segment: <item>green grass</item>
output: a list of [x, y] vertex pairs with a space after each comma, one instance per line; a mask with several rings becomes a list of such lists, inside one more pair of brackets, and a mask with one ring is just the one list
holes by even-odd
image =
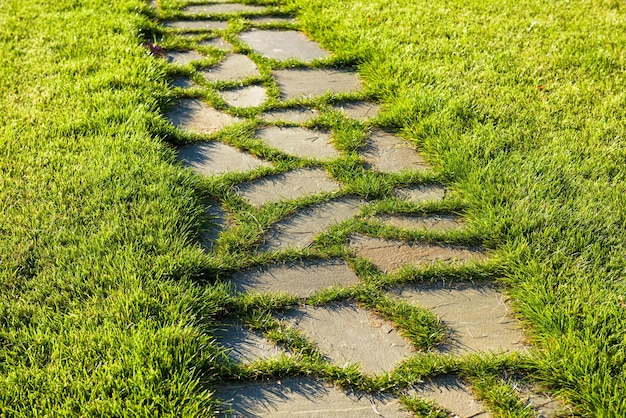
[[[467, 378], [497, 416], [530, 416], [503, 376], [521, 375], [568, 401], [582, 416], [625, 417], [626, 254], [625, 139], [626, 95], [624, 91], [626, 8], [618, 1], [505, 1], [307, 0], [264, 1], [278, 14], [298, 14], [300, 25], [281, 26], [305, 30], [335, 55], [314, 65], [353, 66], [362, 75], [366, 92], [351, 97], [377, 99], [384, 110], [371, 124], [347, 121], [328, 106], [336, 99], [328, 96], [302, 102], [323, 112], [310, 126], [333, 130], [342, 157], [323, 166], [346, 185], [338, 195], [356, 195], [369, 201], [361, 216], [331, 229], [306, 250], [256, 253], [263, 229], [299, 208], [329, 198], [325, 195], [254, 208], [230, 191], [233, 185], [274, 172], [320, 164], [280, 154], [252, 138], [261, 111], [282, 106], [269, 71], [296, 63], [278, 63], [252, 53], [235, 38], [250, 22], [236, 14], [222, 36], [258, 62], [262, 76], [245, 81], [266, 84], [272, 97], [264, 107], [233, 112], [252, 121], [214, 136], [274, 162], [274, 168], [201, 179], [176, 164], [171, 146], [200, 139], [173, 129], [161, 116], [170, 102], [181, 96], [201, 97], [219, 109], [225, 108], [215, 91], [233, 84], [204, 82], [191, 65], [178, 69], [150, 56], [140, 43], [161, 36], [164, 48], [192, 48], [195, 41], [171, 35], [149, 18], [179, 17], [177, 2], [162, 0], [158, 14], [139, 1], [59, 0], [54, 2], [5, 0], [0, 13], [0, 235], [0, 416], [210, 416], [215, 405], [211, 392], [222, 380], [309, 374], [358, 389], [399, 392], [429, 376], [455, 374]], [[313, 343], [275, 319], [274, 314], [293, 306], [295, 299], [284, 295], [232, 295], [221, 282], [238, 269], [287, 259], [345, 257], [364, 282], [351, 288], [322, 291], [305, 301], [310, 304], [352, 299], [393, 320], [418, 349], [427, 350], [442, 338], [441, 327], [428, 312], [387, 298], [383, 290], [394, 284], [435, 280], [496, 281], [507, 287], [535, 349], [530, 355], [447, 357], [431, 352], [415, 354], [389, 373], [371, 378], [353, 367], [340, 368], [326, 361]], [[345, 248], [346, 239], [355, 232], [391, 238], [481, 245], [495, 252], [494, 261], [463, 267], [406, 268], [386, 276]], [[436, 169], [431, 173], [374, 174], [363, 169], [357, 153], [370, 124], [397, 130], [419, 147]], [[244, 366], [227, 362], [211, 331], [226, 312], [295, 352], [294, 358], [260, 361]], [[418, 234], [368, 223], [368, 215], [379, 213], [439, 213], [445, 210], [463, 214], [468, 230], [444, 234]], [[207, 254], [199, 247], [199, 235], [206, 222], [203, 201], [218, 198], [236, 222]], [[444, 183], [454, 191], [453, 198], [437, 204], [411, 205], [392, 197], [392, 188], [417, 183]], [[441, 416], [436, 407], [409, 397], [404, 404], [423, 416]], [[201, 86], [187, 91], [168, 88], [168, 80], [179, 75], [189, 76]], [[224, 54], [207, 48], [208, 65]]]

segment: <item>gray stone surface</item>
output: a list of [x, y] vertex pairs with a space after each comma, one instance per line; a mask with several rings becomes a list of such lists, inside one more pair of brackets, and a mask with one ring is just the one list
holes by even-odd
[[167, 61], [173, 64], [182, 66], [191, 63], [195, 61], [200, 61], [207, 58], [196, 51], [190, 50], [185, 51], [170, 51], [165, 53], [165, 57]]
[[199, 42], [198, 45], [201, 47], [209, 47], [224, 51], [231, 51], [233, 48], [231, 44], [220, 37], [215, 38], [206, 39]]
[[199, 99], [180, 99], [168, 112], [166, 116], [177, 128], [189, 131], [196, 134], [209, 135], [219, 131], [234, 124], [242, 122], [242, 120], [238, 118], [216, 110]]
[[303, 98], [320, 96], [328, 92], [334, 94], [355, 92], [362, 89], [362, 85], [361, 81], [356, 73], [352, 72], [337, 70], [313, 69], [285, 69], [272, 71], [272, 74], [276, 80], [283, 99], [288, 100]]
[[205, 212], [210, 222], [210, 224], [205, 231], [201, 234], [202, 246], [206, 249], [211, 249], [222, 230], [224, 230], [227, 226], [227, 215], [218, 202], [214, 201], [208, 201]]
[[197, 86], [197, 84], [187, 77], [177, 77], [171, 83], [172, 87], [176, 87], [185, 89], [188, 88], [192, 88]]
[[295, 18], [288, 16], [257, 16], [249, 18], [253, 26], [257, 26], [261, 25], [282, 24], [294, 24], [298, 22]]
[[427, 381], [419, 386], [416, 386], [411, 394], [428, 401], [433, 402], [441, 408], [445, 409], [451, 413], [451, 417], [460, 418], [488, 418], [490, 415], [481, 403], [474, 397], [468, 384], [461, 380], [453, 376], [440, 376]]
[[365, 161], [375, 170], [387, 173], [396, 173], [405, 170], [425, 170], [429, 168], [428, 164], [425, 161], [418, 153], [414, 146], [407, 141], [387, 132], [379, 130], [375, 130], [370, 134], [367, 142], [361, 153]]
[[224, 21], [204, 20], [178, 20], [174, 21], [167, 21], [163, 22], [163, 26], [167, 28], [182, 31], [214, 30], [222, 30], [228, 28], [228, 22]]
[[279, 109], [267, 112], [261, 115], [261, 119], [268, 122], [273, 122], [280, 121], [292, 123], [302, 124], [311, 120], [319, 116], [319, 112], [315, 109], [300, 107], [299, 108]]
[[198, 173], [204, 175], [218, 175], [233, 171], [245, 171], [254, 169], [260, 167], [270, 167], [271, 163], [259, 159], [253, 156], [221, 142], [215, 141], [210, 142], [195, 143], [184, 146], [179, 150], [178, 157], [184, 165], [189, 167]]
[[280, 31], [272, 30], [252, 30], [240, 34], [240, 39], [251, 47], [256, 52], [267, 58], [279, 60], [284, 60], [293, 58], [306, 62], [321, 58], [330, 57], [329, 53], [321, 48], [317, 43], [311, 40], [302, 33], [297, 31], [289, 30]]
[[198, 14], [204, 14], [208, 15], [217, 14], [244, 13], [255, 13], [264, 11], [266, 8], [262, 6], [258, 6], [235, 3], [222, 3], [220, 4], [200, 4], [187, 6], [183, 10], [185, 13], [197, 15]]
[[479, 261], [485, 258], [484, 253], [478, 249], [458, 246], [415, 243], [411, 244], [401, 241], [369, 237], [355, 233], [350, 240], [350, 248], [354, 249], [358, 255], [370, 260], [380, 271], [389, 273], [397, 270], [406, 265], [426, 265], [441, 262], [454, 264], [471, 260]]
[[236, 193], [253, 205], [259, 206], [267, 203], [296, 199], [309, 195], [338, 191], [342, 186], [330, 177], [325, 170], [317, 168], [305, 168], [295, 170], [281, 174], [263, 178], [249, 183], [243, 184], [237, 187]]
[[351, 197], [346, 197], [311, 206], [302, 210], [282, 221], [276, 222], [264, 236], [265, 242], [261, 247], [261, 250], [281, 250], [289, 248], [304, 248], [310, 245], [313, 241], [315, 236], [330, 228], [332, 225], [340, 223], [358, 214], [364, 202], [357, 198]]
[[434, 312], [449, 329], [444, 347], [440, 347], [441, 351], [457, 354], [492, 351], [496, 352], [524, 350], [522, 329], [519, 321], [512, 317], [506, 304], [506, 297], [490, 285], [461, 284], [447, 283], [447, 284], [413, 285], [399, 288], [392, 291], [395, 296], [404, 300], [417, 304]]
[[444, 199], [446, 194], [446, 188], [439, 185], [416, 185], [414, 186], [395, 190], [395, 195], [412, 203], [422, 203], [435, 201]]
[[255, 77], [261, 75], [255, 63], [251, 59], [244, 55], [238, 54], [233, 54], [228, 56], [214, 67], [199, 72], [207, 81], [241, 81], [250, 77]]
[[377, 116], [379, 110], [379, 106], [375, 103], [366, 101], [358, 101], [356, 102], [344, 102], [336, 104], [332, 106], [335, 110], [342, 111], [349, 118], [364, 121], [373, 118]]
[[228, 350], [228, 354], [232, 361], [243, 363], [249, 363], [261, 359], [266, 359], [289, 354], [284, 350], [262, 336], [235, 320], [230, 319], [223, 322], [221, 326], [214, 333], [217, 340], [222, 346]]
[[548, 393], [533, 385], [521, 381], [512, 383], [517, 392], [521, 400], [527, 407], [532, 408], [537, 418], [553, 418], [576, 417], [580, 417], [572, 412], [572, 408], [559, 399], [553, 398]]
[[374, 374], [390, 371], [400, 362], [414, 352], [411, 344], [398, 333], [390, 322], [377, 315], [354, 304], [342, 303], [337, 303], [317, 307], [305, 306], [289, 311], [281, 318], [299, 329], [308, 337], [316, 343], [321, 352], [341, 368], [351, 363], [358, 363], [362, 371], [369, 374]]
[[226, 403], [226, 409], [219, 413], [217, 417], [236, 417], [240, 418], [267, 417], [343, 418], [379, 418], [383, 416], [387, 418], [405, 418], [413, 416], [402, 410], [402, 406], [396, 398], [390, 395], [378, 394], [371, 394], [353, 391], [346, 392], [330, 384], [311, 378], [285, 378], [278, 381], [263, 382], [257, 381], [240, 384], [220, 385], [217, 390], [215, 396]]
[[268, 98], [265, 88], [261, 86], [246, 86], [238, 89], [222, 91], [218, 93], [226, 102], [229, 105], [233, 107], [239, 107], [243, 108], [256, 107], [262, 105]]
[[252, 291], [257, 292], [286, 293], [300, 297], [307, 297], [319, 290], [336, 286], [347, 286], [360, 282], [358, 278], [344, 260], [307, 260], [267, 266], [252, 269], [238, 273], [231, 280], [237, 291], [242, 292]]
[[298, 157], [318, 159], [323, 161], [339, 157], [340, 153], [333, 147], [331, 140], [331, 135], [327, 132], [297, 127], [265, 127], [256, 132], [256, 136], [270, 146], [278, 149], [287, 154]]
[[464, 226], [460, 216], [449, 214], [433, 214], [431, 215], [379, 215], [373, 218], [373, 219], [384, 224], [398, 228], [413, 230], [427, 230], [441, 232], [460, 229]]

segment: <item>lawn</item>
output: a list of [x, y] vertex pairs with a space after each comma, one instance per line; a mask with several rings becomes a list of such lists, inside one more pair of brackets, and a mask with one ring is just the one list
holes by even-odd
[[[583, 416], [626, 417], [626, 285], [626, 91], [626, 8], [620, 1], [523, 1], [295, 0], [256, 2], [276, 5], [276, 11], [298, 15], [301, 28], [334, 54], [333, 65], [356, 68], [365, 83], [365, 96], [379, 101], [385, 109], [378, 122], [417, 144], [436, 170], [428, 175], [372, 176], [360, 169], [353, 155], [366, 126], [335, 119], [331, 111], [316, 124], [338, 131], [338, 145], [347, 156], [325, 167], [355, 195], [380, 199], [371, 212], [452, 210], [464, 213], [469, 231], [450, 236], [453, 243], [481, 244], [497, 253], [493, 263], [466, 269], [408, 269], [396, 276], [381, 275], [345, 248], [346, 237], [353, 231], [377, 233], [358, 218], [328, 232], [310, 250], [248, 255], [258, 242], [259, 230], [310, 200], [251, 210], [228, 189], [258, 173], [202, 179], [181, 168], [170, 145], [195, 139], [172, 129], [161, 116], [176, 95], [167, 84], [178, 71], [151, 56], [141, 42], [162, 32], [151, 18], [173, 16], [179, 3], [162, 0], [160, 16], [140, 0], [54, 0], [4, 0], [0, 9], [0, 339], [0, 416], [209, 416], [215, 403], [210, 391], [223, 380], [308, 373], [362, 390], [399, 390], [427, 375], [455, 372], [469, 379], [485, 402], [500, 416], [529, 416], [503, 375], [523, 375], [565, 400]], [[292, 305], [290, 297], [230, 296], [226, 287], [213, 281], [238, 269], [274, 260], [314, 256], [345, 256], [364, 280], [364, 286], [317, 295], [309, 304], [352, 298], [394, 319], [421, 349], [428, 349], [440, 330], [431, 316], [386, 299], [380, 291], [386, 284], [439, 277], [495, 281], [506, 287], [534, 348], [530, 355], [472, 356], [457, 359], [418, 355], [391, 374], [375, 378], [327, 364], [305, 338], [281, 328], [269, 313]], [[240, 366], [228, 362], [211, 338], [215, 322], [227, 311], [302, 355], [299, 359]], [[392, 187], [423, 181], [445, 183], [454, 193], [454, 200], [422, 208], [399, 207], [390, 196]], [[239, 225], [221, 236], [215, 249], [206, 254], [199, 245], [199, 234], [205, 226], [204, 201], [220, 197]], [[225, 132], [222, 138], [274, 161], [279, 169], [298, 168], [303, 162], [271, 153], [252, 139], [255, 123]], [[419, 401], [406, 401], [415, 410], [433, 416], [438, 413]], [[238, 17], [224, 35], [233, 37], [246, 23]], [[261, 81], [266, 83], [271, 63], [261, 63]], [[310, 103], [324, 108], [326, 97]], [[185, 45], [185, 41], [173, 39], [170, 46]]]

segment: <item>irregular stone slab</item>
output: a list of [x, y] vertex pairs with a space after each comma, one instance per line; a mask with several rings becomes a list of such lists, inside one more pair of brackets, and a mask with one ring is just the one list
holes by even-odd
[[258, 86], [249, 86], [231, 90], [223, 91], [218, 94], [225, 100], [227, 104], [233, 107], [239, 107], [243, 108], [256, 107], [262, 105], [268, 98], [264, 87]]
[[351, 197], [342, 198], [312, 206], [300, 211], [294, 215], [273, 225], [271, 229], [265, 235], [265, 243], [261, 246], [261, 250], [281, 250], [289, 248], [304, 248], [310, 245], [313, 241], [316, 235], [330, 228], [332, 225], [340, 223], [358, 214], [364, 202], [359, 199]]
[[195, 51], [191, 50], [186, 51], [170, 51], [165, 53], [165, 57], [167, 61], [173, 64], [183, 66], [191, 63], [195, 61], [200, 61], [207, 58], [199, 53]]
[[224, 3], [220, 4], [205, 4], [191, 5], [184, 8], [183, 11], [190, 14], [207, 14], [205, 15], [218, 14], [243, 13], [254, 13], [263, 11], [267, 8], [260, 6], [246, 5], [237, 3]]
[[296, 127], [267, 127], [257, 131], [256, 136], [270, 146], [278, 149], [287, 154], [298, 157], [319, 159], [323, 161], [339, 157], [340, 153], [332, 146], [330, 134], [326, 132]]
[[270, 167], [271, 163], [259, 159], [249, 154], [242, 152], [235, 148], [218, 141], [197, 143], [184, 146], [179, 150], [178, 157], [184, 165], [191, 168], [198, 173], [204, 175], [218, 175], [233, 171], [245, 171], [255, 169], [259, 167]]
[[202, 20], [178, 20], [176, 21], [166, 21], [162, 23], [166, 28], [175, 29], [175, 30], [184, 31], [209, 30], [222, 30], [228, 28], [228, 22], [224, 21]]
[[439, 185], [418, 185], [407, 188], [404, 188], [395, 190], [395, 195], [412, 203], [422, 203], [444, 199], [446, 194], [446, 188]]
[[369, 237], [355, 233], [350, 240], [349, 246], [356, 251], [358, 255], [370, 260], [380, 271], [387, 273], [394, 272], [406, 265], [426, 265], [441, 262], [456, 264], [462, 262], [471, 260], [478, 261], [482, 260], [486, 257], [483, 252], [475, 248], [447, 245], [424, 244], [420, 243], [411, 244], [401, 241]]
[[267, 203], [285, 200], [297, 199], [309, 195], [338, 191], [342, 187], [339, 183], [330, 178], [325, 170], [317, 168], [307, 168], [303, 169], [299, 169], [285, 173], [260, 179], [237, 187], [236, 193], [253, 205], [259, 206]]
[[287, 109], [280, 109], [267, 112], [261, 115], [261, 119], [267, 122], [272, 122], [281, 121], [300, 124], [305, 123], [315, 118], [319, 115], [319, 112], [315, 109], [300, 107], [299, 108]]
[[498, 352], [523, 350], [523, 336], [520, 323], [508, 314], [509, 310], [505, 304], [506, 297], [490, 285], [481, 285], [452, 283], [428, 285], [413, 285], [392, 290], [396, 296], [431, 310], [438, 316], [447, 327], [449, 331], [447, 340], [440, 351], [458, 354], [492, 351]]
[[303, 298], [310, 296], [319, 290], [336, 286], [347, 286], [359, 283], [359, 279], [344, 260], [330, 259], [328, 260], [306, 260], [255, 268], [236, 274], [231, 281], [238, 292], [246, 292], [250, 291], [276, 293], [286, 293]]
[[233, 320], [228, 320], [222, 323], [222, 327], [213, 332], [217, 340], [222, 346], [228, 350], [228, 354], [232, 361], [243, 363], [249, 363], [261, 359], [266, 359], [289, 354], [268, 340], [237, 321]]
[[227, 227], [227, 215], [218, 202], [212, 201], [208, 201], [205, 213], [208, 219], [210, 220], [210, 224], [202, 234], [201, 237], [202, 246], [206, 249], [212, 248], [221, 231]]
[[285, 378], [278, 381], [263, 382], [255, 381], [241, 384], [219, 385], [215, 394], [216, 398], [225, 401], [227, 409], [218, 413], [218, 417], [286, 417], [335, 418], [379, 418], [383, 416], [387, 418], [405, 418], [413, 416], [402, 410], [402, 406], [396, 398], [390, 395], [380, 394], [369, 394], [364, 392], [352, 391], [346, 392], [330, 384], [311, 378]]
[[197, 84], [187, 77], [177, 77], [171, 83], [172, 87], [176, 87], [185, 89], [188, 88], [192, 88], [197, 86]]
[[213, 38], [200, 41], [198, 45], [201, 47], [209, 47], [224, 51], [231, 51], [233, 48], [231, 44], [223, 39], [224, 38]]
[[474, 397], [468, 384], [452, 376], [442, 376], [434, 378], [415, 388], [414, 394], [421, 398], [435, 403], [440, 407], [449, 411], [453, 417], [464, 418], [488, 418], [490, 415], [481, 403]]
[[295, 18], [287, 16], [259, 16], [257, 17], [251, 17], [250, 20], [253, 25], [257, 26], [261, 25], [284, 24], [294, 24], [298, 22]]
[[328, 92], [332, 94], [348, 93], [357, 91], [361, 89], [362, 85], [361, 81], [356, 73], [338, 70], [310, 69], [285, 69], [272, 71], [272, 74], [276, 80], [281, 93], [281, 97], [285, 100], [320, 96]]
[[177, 128], [186, 130], [196, 134], [207, 135], [212, 134], [237, 123], [242, 123], [241, 119], [216, 110], [211, 107], [199, 99], [181, 99], [176, 105], [169, 110], [166, 116]]
[[417, 152], [414, 146], [398, 137], [394, 135], [380, 130], [371, 132], [366, 145], [362, 151], [363, 159], [375, 170], [387, 173], [397, 173], [406, 170], [425, 170], [429, 168], [428, 164], [425, 161]]
[[339, 303], [318, 307], [304, 306], [286, 313], [282, 318], [297, 328], [302, 330], [304, 334], [316, 343], [322, 353], [338, 366], [345, 366], [351, 363], [358, 363], [365, 373], [375, 374], [390, 371], [401, 361], [412, 354], [413, 350], [411, 344], [398, 333], [390, 322], [371, 312], [365, 310], [354, 304]]
[[322, 49], [316, 42], [312, 41], [301, 32], [290, 30], [281, 31], [269, 30], [252, 30], [240, 34], [240, 39], [251, 47], [256, 52], [267, 58], [279, 60], [284, 60], [292, 58], [307, 62], [316, 59], [324, 58], [331, 56], [328, 52]]
[[377, 116], [379, 110], [379, 106], [375, 103], [366, 101], [358, 101], [356, 102], [344, 102], [333, 105], [333, 109], [344, 112], [348, 118], [364, 121], [373, 118]]
[[261, 75], [255, 63], [246, 56], [241, 54], [233, 54], [226, 57], [225, 59], [215, 66], [209, 69], [199, 72], [207, 81], [241, 81], [250, 77], [255, 77]]
[[374, 219], [384, 224], [398, 228], [402, 228], [412, 230], [425, 230], [441, 232], [452, 230], [457, 230], [463, 228], [463, 223], [460, 216], [449, 214], [435, 214], [431, 215], [420, 216], [400, 215], [380, 215], [375, 217]]
[[535, 416], [539, 418], [545, 418], [572, 417], [576, 416], [573, 412], [571, 407], [567, 405], [561, 400], [553, 398], [547, 393], [542, 391], [533, 385], [521, 382], [514, 382], [514, 387], [517, 391], [522, 401], [527, 406], [531, 408], [535, 411]]

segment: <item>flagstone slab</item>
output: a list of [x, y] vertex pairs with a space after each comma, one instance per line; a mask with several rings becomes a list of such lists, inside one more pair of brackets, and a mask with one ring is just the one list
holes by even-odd
[[413, 416], [404, 411], [399, 401], [394, 396], [379, 393], [373, 394], [357, 391], [345, 391], [333, 385], [316, 379], [304, 377], [296, 377], [266, 382], [256, 381], [244, 383], [220, 385], [215, 392], [215, 397], [225, 402], [224, 409], [218, 413], [218, 417], [271, 417], [346, 418], [379, 418], [383, 416], [387, 418], [405, 418]]
[[235, 362], [244, 363], [249, 363], [261, 359], [267, 359], [290, 354], [262, 336], [235, 320], [230, 319], [223, 322], [220, 327], [214, 333], [218, 343], [227, 349], [229, 358]]
[[172, 87], [182, 88], [183, 89], [192, 88], [197, 86], [197, 84], [187, 77], [177, 77], [171, 82]]
[[377, 171], [388, 173], [397, 173], [406, 170], [425, 170], [429, 168], [428, 164], [425, 161], [418, 153], [415, 147], [408, 142], [390, 133], [379, 130], [375, 130], [370, 134], [367, 142], [361, 153], [364, 159], [370, 167]]
[[241, 81], [248, 78], [259, 76], [260, 73], [255, 63], [251, 59], [244, 55], [240, 54], [233, 54], [228, 56], [214, 67], [199, 72], [207, 81]]
[[282, 221], [276, 223], [271, 228], [264, 236], [264, 243], [261, 247], [261, 251], [274, 250], [283, 250], [289, 248], [305, 248], [313, 242], [315, 236], [329, 229], [332, 225], [340, 223], [357, 215], [364, 204], [362, 200], [352, 197], [345, 197], [309, 207], [302, 210]]
[[189, 167], [199, 174], [208, 176], [224, 174], [228, 172], [252, 170], [261, 167], [271, 167], [271, 163], [264, 161], [221, 142], [217, 141], [212, 142], [192, 143], [179, 149], [178, 156], [185, 166]]
[[247, 44], [256, 52], [267, 58], [279, 60], [296, 59], [307, 62], [317, 59], [328, 57], [331, 55], [301, 32], [292, 30], [251, 30], [240, 34], [241, 41]]
[[332, 106], [334, 109], [345, 113], [348, 118], [364, 121], [369, 119], [374, 118], [378, 115], [379, 110], [379, 106], [375, 103], [367, 101], [358, 101], [356, 102], [343, 102], [336, 104]]
[[319, 116], [319, 112], [315, 109], [302, 107], [297, 108], [279, 109], [267, 112], [261, 115], [261, 120], [268, 122], [273, 122], [280, 121], [299, 124], [305, 123]]
[[407, 188], [396, 189], [394, 193], [397, 197], [416, 204], [441, 200], [445, 199], [446, 192], [446, 188], [439, 185], [417, 185]]
[[369, 374], [381, 373], [390, 371], [400, 362], [412, 354], [414, 350], [410, 342], [406, 340], [396, 331], [391, 322], [352, 303], [335, 303], [317, 307], [303, 306], [283, 314], [282, 319], [303, 332], [306, 336], [315, 342], [321, 352], [333, 362], [341, 367], [356, 363], [360, 365], [361, 370]]
[[483, 405], [475, 397], [472, 393], [470, 386], [465, 382], [453, 376], [439, 376], [431, 379], [420, 385], [415, 387], [411, 394], [423, 399], [434, 403], [439, 407], [448, 410], [452, 417], [465, 418], [489, 418], [490, 415]]
[[572, 408], [561, 400], [552, 397], [547, 393], [534, 385], [523, 382], [513, 382], [514, 389], [516, 389], [521, 401], [528, 407], [533, 409], [537, 418], [556, 418], [573, 417], [578, 416], [573, 413]]
[[167, 28], [173, 29], [181, 31], [188, 31], [211, 30], [223, 30], [228, 28], [228, 21], [202, 20], [177, 20], [175, 21], [166, 21], [161, 24]]
[[330, 133], [324, 131], [307, 129], [298, 127], [267, 127], [261, 129], [256, 132], [256, 137], [262, 140], [270, 146], [278, 149], [287, 154], [298, 157], [305, 158], [311, 158], [325, 161], [330, 159], [339, 157], [340, 153], [332, 145]]
[[438, 316], [449, 331], [445, 343], [439, 350], [447, 353], [462, 354], [491, 351], [496, 352], [507, 352], [523, 350], [523, 335], [520, 322], [511, 315], [506, 303], [507, 298], [494, 287], [488, 284], [446, 283], [442, 284], [417, 284], [394, 289], [390, 292], [399, 298], [419, 305], [430, 310]]
[[181, 99], [167, 112], [166, 118], [170, 120], [175, 127], [197, 134], [204, 135], [210, 135], [232, 125], [243, 122], [241, 119], [216, 110], [201, 100], [195, 99]]
[[355, 92], [362, 89], [362, 83], [357, 74], [353, 72], [338, 70], [314, 69], [306, 69], [298, 68], [296, 69], [285, 69], [272, 71], [272, 74], [276, 81], [280, 91], [282, 99], [287, 100], [320, 96], [326, 93], [337, 94]]
[[230, 51], [234, 48], [231, 44], [222, 38], [218, 37], [219, 38], [214, 38], [202, 40], [197, 44], [201, 47], [209, 47], [224, 51]]
[[247, 86], [241, 88], [219, 92], [220, 97], [230, 106], [243, 108], [256, 107], [262, 105], [268, 98], [265, 88], [261, 86]]
[[285, 24], [297, 24], [297, 19], [293, 17], [287, 16], [256, 16], [250, 18], [252, 25], [257, 26], [262, 25]]
[[201, 239], [202, 245], [205, 249], [209, 249], [213, 247], [216, 240], [220, 234], [227, 226], [228, 222], [226, 213], [218, 202], [214, 201], [208, 201], [205, 212], [207, 217], [209, 220], [209, 226], [202, 232]]
[[413, 230], [425, 230], [442, 232], [461, 229], [463, 226], [462, 218], [460, 216], [451, 214], [435, 214], [431, 215], [379, 215], [373, 218], [375, 220], [381, 223], [398, 228]]
[[264, 11], [267, 7], [242, 4], [238, 3], [218, 3], [216, 4], [200, 4], [187, 6], [182, 10], [186, 13], [191, 14], [204, 14], [208, 15], [217, 14], [246, 13], [255, 13]]
[[165, 53], [164, 55], [168, 62], [177, 65], [181, 66], [189, 64], [196, 61], [200, 61], [206, 59], [206, 57], [196, 51], [190, 50], [185, 51], [170, 51]]
[[281, 200], [290, 200], [304, 197], [308, 195], [314, 195], [322, 193], [329, 193], [340, 190], [341, 185], [330, 177], [325, 170], [317, 168], [305, 168], [295, 170], [281, 174], [263, 178], [247, 183], [241, 185], [236, 188], [236, 193], [251, 204], [257, 206], [272, 202], [277, 202]]
[[339, 286], [348, 286], [361, 282], [345, 261], [337, 259], [329, 259], [327, 260], [307, 260], [278, 264], [247, 270], [236, 274], [231, 281], [237, 292], [250, 292], [286, 293], [303, 298], [308, 297], [319, 290]]
[[421, 243], [407, 243], [403, 241], [381, 239], [357, 234], [353, 234], [350, 239], [349, 247], [356, 251], [358, 255], [370, 260], [380, 271], [387, 273], [394, 272], [407, 265], [428, 265], [438, 263], [456, 264], [468, 261], [479, 261], [485, 259], [484, 253], [478, 249], [451, 245], [441, 245]]

